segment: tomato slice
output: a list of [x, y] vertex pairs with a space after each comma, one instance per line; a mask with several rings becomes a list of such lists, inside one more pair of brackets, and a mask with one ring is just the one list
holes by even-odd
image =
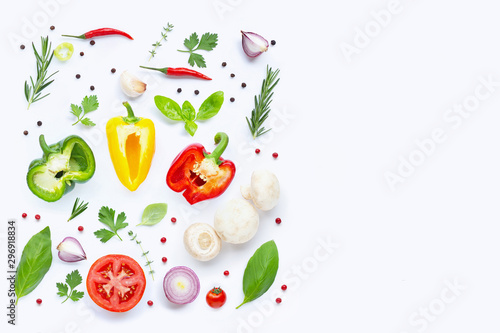
[[97, 305], [109, 311], [116, 312], [123, 312], [128, 311], [134, 307], [141, 299], [144, 293], [146, 285], [146, 280], [142, 267], [133, 259], [125, 255], [115, 254], [111, 254], [102, 257], [95, 261], [91, 267], [88, 274], [86, 283], [89, 296]]

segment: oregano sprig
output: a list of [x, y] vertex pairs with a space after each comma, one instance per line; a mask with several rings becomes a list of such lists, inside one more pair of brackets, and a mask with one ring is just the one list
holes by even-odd
[[141, 244], [142, 242], [137, 239], [137, 234], [134, 234], [133, 231], [129, 230], [128, 235], [132, 238], [129, 240], [134, 241], [139, 245], [142, 252], [142, 256], [144, 256], [146, 260], [146, 262], [145, 266], [148, 266], [149, 268], [149, 273], [151, 274], [152, 278], [153, 282], [154, 280], [154, 274], [153, 276], [154, 271], [151, 266], [151, 265], [153, 262], [148, 259], [147, 254], [149, 254], [149, 251], [144, 251], [144, 250]]
[[160, 46], [162, 46], [161, 42], [166, 41], [167, 39], [167, 34], [173, 30], [174, 25], [173, 25], [169, 23], [168, 22], [166, 27], [163, 27], [163, 31], [161, 33], [161, 39], [153, 44], [152, 43], [153, 48], [150, 52], [149, 50], [150, 56], [149, 60], [151, 60], [156, 54], [156, 49]]

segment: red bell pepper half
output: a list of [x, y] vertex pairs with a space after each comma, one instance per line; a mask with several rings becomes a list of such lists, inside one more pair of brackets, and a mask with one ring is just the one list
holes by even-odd
[[167, 184], [173, 191], [178, 192], [184, 191], [183, 195], [191, 205], [204, 200], [217, 197], [223, 193], [228, 188], [234, 177], [236, 169], [234, 163], [228, 160], [225, 160], [220, 157], [226, 148], [229, 140], [227, 134], [222, 132], [218, 132], [215, 137], [215, 143], [218, 145], [212, 153], [207, 153], [203, 146], [197, 143], [187, 146], [174, 160], [167, 174], [166, 179]]

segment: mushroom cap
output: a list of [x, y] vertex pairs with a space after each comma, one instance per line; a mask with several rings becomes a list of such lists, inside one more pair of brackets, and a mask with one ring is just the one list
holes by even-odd
[[194, 223], [185, 230], [183, 239], [185, 248], [191, 256], [200, 261], [207, 261], [212, 259], [217, 256], [221, 248], [221, 240], [215, 230], [211, 225], [204, 223]]
[[256, 207], [261, 210], [266, 211], [270, 210], [275, 207], [278, 203], [280, 194], [280, 185], [278, 180], [275, 174], [268, 170], [255, 170], [252, 174], [251, 178], [250, 193], [252, 199]]
[[248, 201], [238, 198], [229, 201], [217, 210], [214, 219], [214, 228], [221, 239], [229, 243], [236, 244], [240, 244], [249, 241], [257, 232], [259, 224], [259, 216], [257, 211]]

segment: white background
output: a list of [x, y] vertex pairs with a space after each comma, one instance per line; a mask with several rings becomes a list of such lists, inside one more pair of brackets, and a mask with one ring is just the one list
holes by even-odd
[[[2, 106], [1, 220], [18, 219], [18, 255], [29, 238], [47, 225], [51, 227], [53, 248], [67, 235], [79, 238], [90, 260], [74, 264], [61, 263], [54, 248], [53, 266], [37, 289], [19, 301], [18, 326], [8, 331], [37, 332], [88, 332], [92, 329], [108, 330], [149, 328], [238, 332], [314, 331], [325, 332], [460, 332], [498, 331], [499, 294], [498, 239], [500, 160], [498, 156], [500, 99], [498, 86], [460, 123], [447, 112], [455, 105], [474, 100], [476, 91], [487, 92], [479, 78], [500, 82], [498, 34], [498, 6], [491, 1], [351, 1], [258, 1], [230, 0], [139, 3], [135, 1], [106, 2], [68, 0], [64, 3], [27, 1], [11, 3], [1, 14]], [[143, 262], [138, 247], [121, 231], [124, 242], [114, 239], [103, 245], [91, 234], [102, 226], [96, 216], [102, 204], [127, 213], [129, 223], [155, 261], [155, 282], [150, 279], [143, 300], [130, 313], [112, 314], [97, 307], [86, 295], [81, 302], [60, 304], [55, 284], [76, 268], [85, 276], [91, 263], [107, 253], [125, 253]], [[224, 244], [220, 255], [211, 262], [198, 263], [186, 253], [181, 242], [184, 229], [193, 222], [213, 223], [214, 210], [231, 198], [239, 196], [239, 186], [247, 183], [254, 168], [269, 168], [280, 178], [282, 195], [278, 208], [260, 215], [261, 225], [255, 238], [240, 246]], [[127, 68], [149, 84], [145, 95], [130, 101], [137, 115], [153, 119], [157, 130], [156, 154], [148, 177], [136, 192], [130, 192], [119, 183], [112, 167], [103, 130], [107, 119], [125, 113], [117, 77]], [[42, 155], [36, 140], [42, 132], [50, 144], [74, 133], [86, 138], [96, 155], [97, 169], [94, 178], [53, 204], [45, 203], [31, 194], [24, 181], [29, 161]], [[169, 190], [164, 179], [172, 159], [186, 145], [195, 141], [210, 147], [216, 131], [227, 131], [231, 141], [223, 157], [237, 162], [238, 171], [233, 183], [223, 196], [192, 207], [180, 195]], [[76, 51], [66, 64], [54, 59], [51, 70], [60, 70], [48, 91], [52, 95], [26, 109], [23, 82], [35, 73], [31, 42], [38, 46], [40, 35], [48, 35], [55, 46], [65, 40], [60, 34], [77, 34], [103, 26], [119, 28], [134, 36], [134, 42], [121, 38], [99, 38], [93, 47], [87, 41], [71, 40]], [[241, 281], [246, 262], [259, 245], [274, 238], [280, 251], [280, 269], [274, 286], [260, 299], [235, 310], [243, 297]], [[218, 32], [219, 46], [205, 55], [208, 67], [202, 71], [215, 79], [210, 82], [168, 78], [138, 69], [139, 65], [187, 67], [187, 55], [177, 52], [185, 38], [194, 32]], [[201, 124], [193, 139], [185, 133], [182, 124], [168, 122], [153, 104], [154, 94], [166, 95], [181, 103], [187, 99], [197, 108], [210, 93], [223, 89], [226, 100], [219, 115]], [[243, 119], [250, 113], [267, 64], [281, 70], [268, 125], [274, 130], [254, 142]], [[200, 296], [194, 303], [180, 307], [170, 305], [163, 294], [161, 282], [166, 271], [176, 265], [187, 265], [197, 272], [202, 283]], [[89, 116], [98, 124], [94, 130], [74, 125], [68, 107], [92, 93], [98, 94], [100, 108]], [[241, 50], [240, 30], [254, 31], [278, 43], [255, 60], [249, 60]], [[145, 206], [156, 201], [169, 203], [166, 219], [154, 227], [136, 227]], [[228, 293], [228, 303], [219, 310], [211, 310], [202, 298], [210, 288], [219, 285]], [[168, 21], [176, 26], [154, 59], [148, 62], [148, 51]], [[77, 195], [90, 203], [88, 210], [73, 221], [65, 223]], [[388, 172], [398, 175], [411, 157], [415, 163], [392, 189], [386, 178]], [[443, 133], [441, 142], [430, 145], [426, 156], [416, 142], [428, 142], [436, 128]], [[6, 272], [5, 225], [2, 234], [1, 270]], [[2, 304], [7, 304], [7, 286], [4, 277], [0, 286]], [[330, 254], [321, 245], [330, 241], [340, 246]], [[344, 55], [348, 43], [357, 53]], [[290, 285], [286, 293], [279, 290], [282, 283]], [[279, 227], [273, 222], [277, 216], [284, 221]], [[278, 306], [273, 302], [277, 295], [284, 301]], [[167, 236], [167, 244], [160, 244], [160, 236]], [[167, 264], [160, 263], [162, 255], [169, 258]], [[145, 301], [152, 299], [155, 305], [149, 308]], [[257, 156], [252, 152], [257, 146], [262, 152]], [[174, 225], [169, 221], [173, 215], [179, 221]], [[83, 234], [77, 231], [78, 224], [85, 227]], [[6, 316], [2, 314], [2, 327], [6, 327]]]

